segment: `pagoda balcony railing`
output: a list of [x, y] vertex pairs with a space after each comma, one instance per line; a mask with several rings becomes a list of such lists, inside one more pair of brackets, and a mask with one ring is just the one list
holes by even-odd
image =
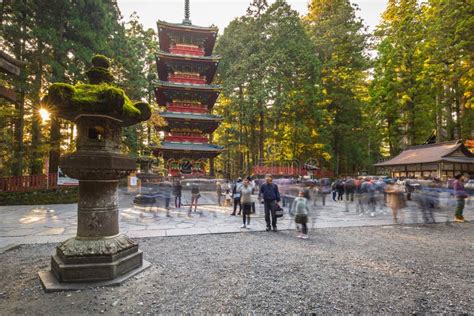
[[169, 169], [168, 172], [169, 175], [173, 177], [186, 176], [190, 177], [190, 176], [194, 177], [195, 176], [203, 176], [205, 175], [205, 171], [200, 169], [201, 170], [195, 170], [193, 169], [190, 174], [181, 174], [181, 173], [179, 169]]
[[200, 143], [204, 143], [208, 142], [208, 138], [204, 136], [188, 136], [176, 135], [172, 135], [170, 136], [165, 136], [164, 139], [165, 141], [174, 142], [185, 142]]
[[169, 51], [173, 54], [185, 55], [200, 56], [204, 56], [204, 49], [196, 46], [183, 45], [177, 44], [177, 45], [170, 47]]
[[206, 108], [198, 107], [194, 107], [178, 105], [169, 105], [167, 108], [168, 111], [173, 112], [181, 112], [190, 113], [205, 114], [207, 113], [207, 109]]
[[202, 76], [189, 74], [170, 74], [168, 78], [169, 81], [175, 83], [180, 83], [199, 84], [206, 84], [206, 78]]

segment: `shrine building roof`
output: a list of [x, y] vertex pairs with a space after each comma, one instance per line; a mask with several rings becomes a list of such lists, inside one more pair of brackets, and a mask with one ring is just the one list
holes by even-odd
[[429, 144], [409, 147], [398, 155], [391, 159], [374, 165], [374, 166], [381, 167], [398, 166], [402, 165], [444, 162], [474, 163], [474, 154], [470, 153], [465, 147], [462, 142], [455, 140], [457, 141], [452, 141], [435, 144]]

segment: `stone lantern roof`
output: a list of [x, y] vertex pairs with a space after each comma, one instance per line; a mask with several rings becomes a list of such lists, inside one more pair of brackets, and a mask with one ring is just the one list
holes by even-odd
[[121, 126], [130, 126], [149, 119], [151, 115], [151, 110], [149, 105], [144, 102], [132, 102], [125, 93], [124, 90], [117, 87], [112, 83], [114, 79], [110, 71], [110, 60], [104, 56], [98, 54], [92, 58], [92, 66], [86, 73], [89, 80], [88, 84], [79, 83], [81, 84], [72, 85], [65, 83], [56, 83], [50, 86], [44, 101], [49, 105], [56, 116], [72, 121], [76, 121], [80, 117], [84, 115], [92, 115], [107, 116], [119, 122]]

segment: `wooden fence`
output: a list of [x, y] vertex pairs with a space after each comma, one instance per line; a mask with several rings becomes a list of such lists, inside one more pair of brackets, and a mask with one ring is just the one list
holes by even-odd
[[40, 190], [56, 188], [58, 186], [57, 181], [58, 178], [57, 173], [52, 173], [48, 176], [44, 174], [23, 176], [3, 177], [0, 178], [0, 191], [11, 192], [20, 192]]

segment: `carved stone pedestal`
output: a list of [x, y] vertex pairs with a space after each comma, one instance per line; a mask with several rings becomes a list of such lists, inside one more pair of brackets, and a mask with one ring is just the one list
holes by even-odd
[[46, 289], [52, 291], [78, 288], [78, 283], [86, 282], [90, 286], [92, 282], [99, 282], [103, 285], [116, 284], [118, 280], [123, 280], [147, 267], [143, 260], [143, 254], [138, 248], [138, 244], [119, 232], [118, 180], [126, 176], [136, 168], [135, 160], [124, 156], [118, 153], [121, 128], [120, 122], [110, 117], [93, 115], [79, 116], [76, 121], [78, 128], [78, 134], [77, 151], [62, 158], [60, 164], [64, 173], [73, 178], [79, 179], [79, 191], [77, 236], [63, 242], [57, 246], [56, 251], [51, 260], [51, 272], [39, 274]]

